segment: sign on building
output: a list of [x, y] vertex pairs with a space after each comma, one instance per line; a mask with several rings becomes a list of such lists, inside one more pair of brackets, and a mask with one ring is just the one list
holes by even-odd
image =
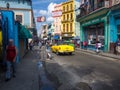
[[39, 16], [41, 17], [37, 17], [37, 22], [45, 22], [46, 20], [45, 16]]
[[62, 10], [57, 10], [52, 12], [52, 16], [55, 17], [62, 16]]

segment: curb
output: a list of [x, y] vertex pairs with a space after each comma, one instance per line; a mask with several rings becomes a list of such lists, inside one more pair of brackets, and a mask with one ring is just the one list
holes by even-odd
[[[107, 57], [111, 58], [118, 59], [120, 60], [120, 54], [119, 56], [112, 54], [102, 52], [96, 55]], [[94, 51], [86, 50], [81, 49], [77, 48], [75, 49], [81, 51], [88, 53], [96, 54]]]

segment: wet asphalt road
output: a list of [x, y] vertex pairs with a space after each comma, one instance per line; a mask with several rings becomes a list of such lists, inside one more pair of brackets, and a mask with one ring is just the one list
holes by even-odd
[[[52, 54], [54, 55], [54, 59], [60, 66], [64, 68], [64, 69], [67, 73], [68, 76], [66, 76], [67, 79], [71, 79], [68, 81], [72, 81], [74, 83], [72, 84], [77, 83], [81, 83], [79, 82], [87, 83], [92, 89], [93, 90], [120, 90], [120, 62], [119, 60], [111, 59], [113, 58], [108, 58], [101, 56], [89, 54], [78, 51], [75, 51], [74, 55], [70, 56], [71, 55], [60, 55]], [[64, 75], [66, 75], [65, 73]]]

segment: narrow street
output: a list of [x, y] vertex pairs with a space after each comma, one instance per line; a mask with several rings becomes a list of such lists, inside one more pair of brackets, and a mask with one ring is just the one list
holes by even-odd
[[[120, 73], [119, 69], [120, 65], [120, 61], [118, 60], [112, 59], [114, 58], [102, 57], [97, 55], [93, 55], [88, 53], [84, 53], [79, 51], [76, 51], [73, 56], [65, 55], [59, 55], [53, 54], [54, 57], [53, 60], [47, 62], [47, 69], [49, 73], [51, 73], [59, 78], [59, 83], [61, 83], [59, 90], [72, 90], [74, 88], [79, 88], [83, 87], [84, 89], [85, 90], [116, 90], [120, 90]], [[85, 88], [83, 84], [85, 84], [91, 88], [92, 89], [87, 89], [85, 85]], [[77, 89], [80, 90], [82, 89]]]
[[29, 51], [21, 61], [21, 62], [17, 64], [17, 74], [16, 78], [12, 78], [9, 82], [5, 82], [4, 79], [5, 79], [3, 75], [3, 80], [4, 81], [0, 82], [0, 90], [82, 90], [120, 90], [120, 74], [119, 69], [120, 65], [120, 61], [112, 58], [97, 56], [99, 55], [93, 55], [89, 53], [78, 51], [80, 50], [76, 50], [74, 54], [70, 56], [71, 55], [57, 55], [53, 53], [52, 54], [53, 58], [49, 60], [46, 59], [46, 50], [44, 46], [43, 46], [41, 50], [41, 52], [38, 47], [35, 47], [33, 51]]

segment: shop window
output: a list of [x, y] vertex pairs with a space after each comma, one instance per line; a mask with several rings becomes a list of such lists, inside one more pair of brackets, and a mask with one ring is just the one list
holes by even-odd
[[100, 8], [104, 6], [104, 0], [98, 0], [98, 8]]
[[117, 33], [120, 34], [120, 25], [118, 25], [117, 28]]
[[95, 25], [92, 25], [85, 28], [85, 33], [84, 31], [85, 37], [84, 35], [85, 39], [86, 40], [87, 40], [89, 45], [95, 45], [96, 43], [96, 41], [100, 41], [102, 44], [103, 46], [104, 44], [104, 40], [105, 42], [104, 37], [104, 26], [100, 26], [103, 24], [99, 24]]
[[22, 20], [22, 15], [16, 15], [16, 20], [20, 22], [20, 23], [24, 22]]

